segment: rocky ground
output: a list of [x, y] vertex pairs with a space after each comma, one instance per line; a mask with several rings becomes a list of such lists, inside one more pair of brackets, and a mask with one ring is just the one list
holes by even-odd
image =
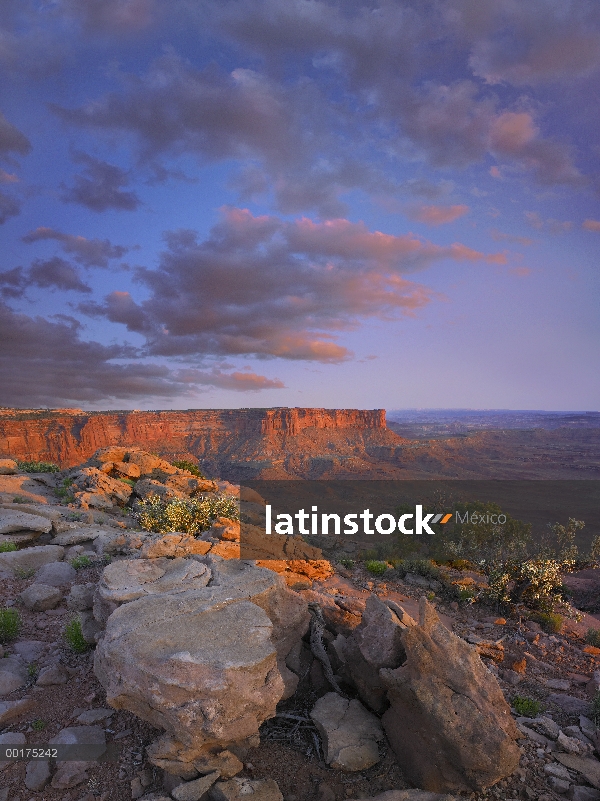
[[[333, 573], [320, 562], [296, 559], [293, 568], [274, 565], [286, 581], [272, 585], [286, 602], [318, 605], [323, 617], [323, 644], [342, 695], [333, 691], [327, 667], [318, 657], [308, 632], [291, 648], [272, 653], [286, 682], [293, 678], [291, 694], [267, 714], [257, 714], [261, 738], [247, 739], [238, 768], [218, 774], [200, 771], [182, 778], [155, 765], [146, 750], [164, 731], [124, 709], [114, 710], [115, 683], [132, 680], [109, 647], [120, 648], [114, 623], [130, 607], [144, 613], [142, 585], [156, 578], [140, 578], [140, 570], [161, 569], [158, 581], [167, 581], [170, 570], [185, 569], [181, 581], [204, 599], [210, 589], [202, 571], [225, 576], [223, 558], [235, 557], [236, 540], [226, 525], [216, 526], [197, 544], [142, 533], [110, 483], [114, 479], [119, 453], [112, 459], [70, 474], [68, 502], [59, 503], [65, 475], [14, 473], [0, 476], [0, 542], [18, 541], [19, 551], [0, 554], [0, 608], [19, 610], [21, 630], [3, 644], [0, 662], [0, 744], [29, 748], [53, 742], [96, 742], [109, 747], [102, 761], [50, 763], [24, 759], [0, 763], [0, 801], [128, 801], [136, 798], [189, 800], [328, 801], [380, 798], [384, 801], [433, 801], [442, 795], [402, 793], [413, 786], [390, 745], [384, 700], [377, 714], [379, 688], [364, 679], [352, 657], [358, 631], [367, 638], [372, 624], [388, 648], [403, 615], [418, 639], [421, 629], [408, 616], [419, 619], [419, 601], [426, 593], [439, 614], [443, 630], [431, 629], [436, 652], [484, 663], [489, 670], [478, 674], [487, 692], [499, 691], [510, 705], [517, 696], [539, 701], [539, 711], [530, 717], [511, 709], [520, 753], [513, 771], [489, 788], [460, 798], [598, 801], [600, 795], [600, 736], [592, 718], [591, 699], [600, 686], [600, 650], [585, 644], [587, 628], [600, 628], [600, 619], [587, 615], [551, 636], [530, 620], [503, 618], [492, 609], [445, 599], [435, 581], [391, 570], [377, 580], [359, 564], [350, 568], [333, 562]], [[182, 470], [158, 475], [155, 465], [153, 477], [133, 476], [185, 495], [191, 478]], [[599, 571], [569, 578], [591, 609], [600, 584]], [[65, 636], [66, 623], [77, 616], [90, 649], [77, 654]], [[477, 575], [456, 571], [455, 579], [466, 584], [479, 580]], [[465, 740], [457, 760], [479, 745]], [[135, 570], [124, 585], [121, 575], [133, 562]], [[457, 646], [444, 639], [450, 630], [461, 639]], [[432, 674], [444, 667], [425, 662]], [[107, 679], [101, 664], [115, 672]], [[400, 608], [388, 621], [386, 610]]]

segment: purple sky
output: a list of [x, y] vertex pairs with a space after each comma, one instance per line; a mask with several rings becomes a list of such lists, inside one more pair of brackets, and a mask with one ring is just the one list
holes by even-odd
[[600, 4], [593, 0], [40, 0], [3, 0], [0, 6], [0, 229], [0, 406], [78, 406], [88, 409], [271, 406], [599, 409], [600, 95]]

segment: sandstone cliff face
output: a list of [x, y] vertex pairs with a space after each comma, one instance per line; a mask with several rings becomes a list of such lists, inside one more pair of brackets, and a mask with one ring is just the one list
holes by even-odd
[[54, 461], [64, 468], [85, 462], [97, 449], [113, 445], [138, 446], [168, 457], [197, 457], [209, 473], [233, 479], [254, 478], [322, 477], [341, 470], [357, 474], [371, 469], [384, 453], [391, 455], [404, 440], [387, 429], [384, 410], [276, 408], [270, 409], [104, 412], [85, 413], [78, 410], [4, 410], [0, 415], [0, 455], [22, 460], [31, 459]]

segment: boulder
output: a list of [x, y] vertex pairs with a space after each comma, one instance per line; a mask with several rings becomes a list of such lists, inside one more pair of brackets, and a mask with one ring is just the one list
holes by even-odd
[[93, 608], [93, 600], [96, 584], [91, 582], [72, 586], [69, 594], [66, 600], [67, 608], [73, 611], [84, 611]]
[[44, 545], [31, 547], [20, 551], [4, 553], [0, 553], [0, 577], [13, 577], [15, 570], [37, 570], [43, 565], [63, 559], [64, 553], [64, 548], [57, 545]]
[[33, 760], [27, 763], [25, 777], [25, 785], [30, 791], [40, 792], [49, 782], [51, 774], [49, 760]]
[[140, 477], [141, 471], [139, 466], [132, 462], [113, 462], [111, 468], [121, 475], [132, 479], [136, 479]]
[[246, 801], [250, 798], [254, 801], [283, 801], [283, 797], [276, 782], [271, 779], [253, 780], [238, 778], [237, 777], [225, 782], [217, 782], [212, 788], [209, 793], [209, 797], [210, 801]]
[[25, 685], [27, 681], [28, 675], [23, 661], [18, 657], [5, 657], [0, 662], [0, 697], [7, 695]]
[[42, 533], [47, 533], [51, 531], [52, 527], [52, 521], [44, 516], [28, 513], [21, 510], [14, 510], [4, 507], [0, 509], [0, 534], [8, 534], [21, 531], [32, 531]]
[[77, 577], [77, 572], [71, 565], [63, 561], [56, 561], [42, 566], [37, 572], [35, 578], [35, 583], [53, 587], [60, 587], [70, 583]]
[[7, 475], [16, 474], [18, 471], [18, 465], [16, 461], [6, 458], [2, 458], [4, 459], [0, 459], [0, 475]]
[[61, 664], [57, 662], [43, 668], [40, 672], [35, 686], [48, 686], [63, 685], [67, 683], [69, 677], [65, 669]]
[[349, 700], [332, 691], [320, 698], [313, 708], [310, 714], [318, 729], [323, 742], [325, 760], [332, 768], [347, 771], [359, 771], [368, 769], [378, 762], [380, 757], [377, 743], [385, 739], [379, 719], [367, 711], [357, 699]]
[[149, 478], [144, 478], [138, 481], [137, 480], [134, 490], [134, 495], [142, 499], [145, 499], [151, 496], [156, 495], [162, 498], [167, 499], [178, 497], [177, 493], [160, 482]]
[[4, 727], [21, 719], [35, 707], [35, 701], [31, 698], [24, 698], [24, 699], [13, 701], [0, 701], [0, 726]]
[[[11, 746], [22, 746], [26, 744], [26, 738], [24, 734], [19, 732], [7, 732], [0, 735], [0, 747]], [[14, 763], [15, 760], [11, 759], [12, 760], [4, 760], [0, 761], [0, 772], [1, 772], [10, 765]]]
[[118, 503], [125, 503], [130, 497], [132, 490], [131, 486], [125, 482], [111, 477], [94, 467], [87, 467], [79, 470], [72, 475], [72, 487], [76, 499], [82, 508], [94, 507], [101, 508], [109, 508]]
[[44, 611], [55, 608], [61, 601], [63, 596], [61, 590], [57, 587], [46, 584], [39, 583], [35, 583], [19, 594], [25, 607], [33, 612]]
[[[417, 789], [408, 789], [406, 790], [390, 790], [377, 795], [377, 796], [366, 799], [363, 801], [456, 801], [455, 797], [445, 794], [440, 794]], [[358, 801], [358, 799], [348, 799], [348, 801]]]
[[[285, 658], [295, 643], [307, 631], [308, 615], [305, 602], [288, 589], [278, 574], [245, 563], [217, 562], [211, 559], [212, 583], [202, 589], [146, 594], [116, 609], [107, 620], [106, 631], [96, 650], [94, 671], [106, 690], [109, 704], [118, 709], [127, 709], [157, 727], [165, 729], [171, 737], [152, 750], [152, 762], [166, 768], [165, 762], [191, 763], [205, 759], [257, 734], [261, 723], [275, 714], [275, 707], [286, 691], [279, 665], [287, 673]], [[135, 564], [153, 568], [162, 560], [137, 560]]]
[[64, 546], [72, 546], [87, 542], [93, 541], [101, 535], [106, 533], [113, 534], [115, 533], [114, 529], [110, 529], [103, 527], [89, 525], [91, 526], [81, 526], [59, 533], [52, 539], [52, 544]]
[[520, 752], [516, 742], [518, 731], [497, 680], [483, 664], [474, 647], [452, 633], [441, 623], [435, 610], [424, 597], [420, 599], [418, 625], [408, 626], [402, 633], [402, 644], [406, 653], [406, 663], [395, 669], [382, 668], [379, 673], [386, 687], [391, 705], [382, 718], [384, 728], [402, 770], [411, 783], [434, 792], [458, 791], [471, 792], [487, 788], [513, 772], [519, 765]]
[[217, 771], [188, 782], [185, 782], [174, 788], [171, 794], [175, 801], [200, 801], [220, 776], [219, 772]]
[[380, 714], [387, 708], [387, 688], [379, 675], [380, 668], [397, 668], [405, 662], [406, 656], [402, 640], [402, 634], [408, 625], [414, 625], [414, 621], [399, 607], [394, 610], [376, 596], [372, 595], [368, 598], [361, 622], [344, 642], [344, 652], [346, 663], [346, 671], [358, 690], [361, 699], [372, 709]]
[[560, 707], [567, 714], [576, 716], [589, 714], [590, 706], [589, 702], [583, 701], [577, 697], [562, 693], [554, 693], [547, 696], [547, 701]]

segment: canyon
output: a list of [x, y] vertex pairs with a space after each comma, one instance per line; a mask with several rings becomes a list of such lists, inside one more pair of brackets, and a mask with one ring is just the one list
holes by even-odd
[[236, 481], [256, 479], [320, 479], [347, 478], [393, 479], [444, 478], [471, 479], [597, 479], [600, 475], [600, 427], [575, 427], [477, 430], [464, 434], [426, 439], [412, 437], [394, 422], [387, 424], [385, 410], [297, 408], [245, 409], [226, 410], [208, 409], [165, 411], [114, 411], [86, 412], [79, 409], [0, 409], [0, 457], [56, 462], [63, 469], [86, 461], [97, 449], [113, 445], [138, 446], [169, 459], [197, 459], [206, 474]]

